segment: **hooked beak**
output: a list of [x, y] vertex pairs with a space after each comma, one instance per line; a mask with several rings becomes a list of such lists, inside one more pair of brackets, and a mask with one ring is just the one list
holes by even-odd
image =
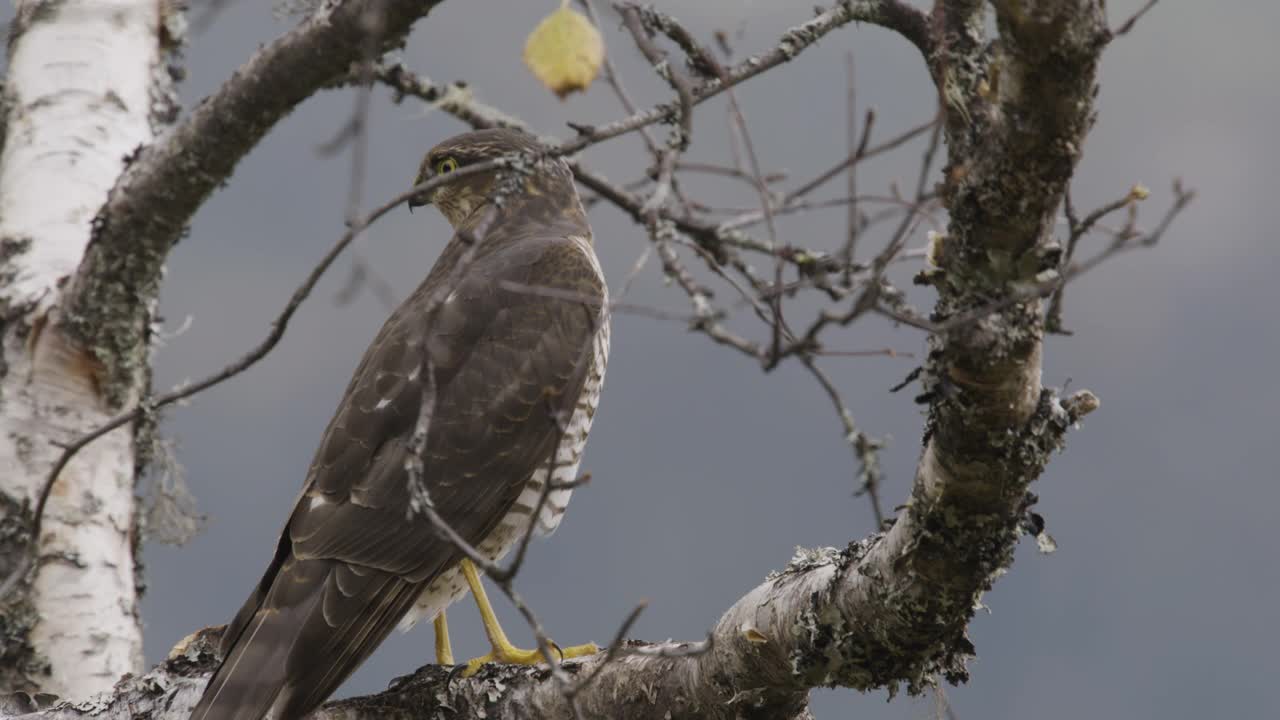
[[[429, 191], [426, 191], [417, 193], [410, 197], [407, 203], [409, 209], [411, 213], [416, 208], [431, 204]], [[419, 185], [430, 180], [435, 175], [429, 174], [424, 176], [420, 176], [414, 185]]]

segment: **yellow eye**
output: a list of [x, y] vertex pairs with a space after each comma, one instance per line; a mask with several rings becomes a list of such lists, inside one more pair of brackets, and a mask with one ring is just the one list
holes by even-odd
[[458, 167], [458, 163], [455, 158], [450, 157], [438, 161], [435, 168], [437, 174], [446, 174], [455, 171]]

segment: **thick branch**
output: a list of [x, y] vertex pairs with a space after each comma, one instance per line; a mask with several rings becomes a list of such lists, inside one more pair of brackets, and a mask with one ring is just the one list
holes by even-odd
[[[922, 690], [939, 674], [954, 682], [964, 677], [963, 660], [973, 650], [963, 633], [978, 593], [985, 588], [992, 572], [1007, 562], [1006, 551], [1014, 537], [954, 536], [957, 514], [976, 511], [950, 477], [938, 471], [935, 460], [926, 453], [911, 502], [888, 532], [838, 550], [833, 548], [798, 552], [789, 565], [741, 598], [716, 623], [709, 652], [687, 655], [688, 643], [630, 643], [610, 662], [603, 653], [561, 666], [579, 679], [597, 673], [577, 697], [585, 716], [637, 720], [658, 717], [710, 719], [748, 717], [773, 718], [805, 717], [808, 690], [821, 686]], [[569, 702], [546, 668], [488, 666], [473, 678], [460, 678], [448, 668], [431, 664], [393, 682], [386, 692], [330, 703], [312, 717], [316, 720], [361, 720], [425, 717], [447, 709], [452, 717], [571, 718]], [[77, 704], [67, 703], [38, 710], [35, 700], [17, 695], [0, 704], [0, 711], [31, 713], [18, 717], [67, 720], [91, 716], [104, 720], [149, 716], [154, 720], [185, 719], [214, 666], [219, 629], [201, 631], [175, 649], [167, 660], [145, 677], [123, 679], [112, 696]], [[1060, 442], [1068, 427], [1097, 405], [1092, 395], [1084, 391], [1061, 403], [1046, 392], [1033, 419], [1009, 445], [1044, 458]], [[970, 589], [954, 597], [935, 589], [953, 587]], [[954, 552], [958, 540], [973, 543], [968, 551]], [[1021, 496], [1011, 502], [1019, 510], [1025, 505]]]
[[161, 142], [142, 149], [133, 159], [95, 220], [92, 240], [68, 301], [70, 326], [103, 365], [104, 388], [114, 407], [119, 407], [121, 382], [147, 361], [147, 309], [156, 298], [163, 262], [196, 211], [212, 191], [231, 176], [235, 166], [276, 123], [316, 91], [336, 83], [367, 51], [367, 13], [382, 11], [380, 52], [401, 44], [414, 22], [428, 13], [440, 0], [352, 0], [326, 4], [298, 27], [259, 51], [211, 96], [205, 100]]
[[[1108, 34], [1101, 3], [1094, 0], [1040, 0], [1036, 2], [996, 2], [1000, 36], [989, 47], [977, 37], [953, 38], [947, 53], [939, 53], [934, 73], [945, 100], [949, 157], [943, 194], [951, 218], [946, 237], [936, 240], [938, 273], [927, 279], [940, 293], [934, 320], [941, 322], [1017, 295], [1017, 286], [1032, 284], [1040, 273], [1056, 266], [1057, 256], [1049, 242], [1054, 219], [1093, 118], [1097, 62]], [[982, 496], [1023, 485], [1038, 474], [1040, 459], [1014, 456], [1005, 442], [1010, 432], [1025, 427], [1039, 400], [1042, 323], [1038, 300], [1028, 299], [933, 339], [926, 393], [931, 402], [931, 433], [926, 458], [932, 453], [942, 468], [970, 487], [964, 492]], [[972, 3], [950, 2], [948, 10], [974, 9]], [[965, 21], [959, 25], [976, 34], [975, 23]]]
[[[1009, 561], [1028, 502], [1028, 484], [1039, 476], [1060, 439], [1059, 421], [1066, 412], [1041, 385], [1042, 315], [1038, 298], [1005, 303], [1058, 260], [1049, 243], [1053, 222], [1093, 118], [1096, 69], [1107, 27], [1100, 0], [997, 1], [999, 36], [990, 46], [981, 40], [974, 2], [945, 3], [954, 14], [947, 49], [935, 57], [934, 75], [945, 103], [948, 158], [943, 195], [950, 217], [947, 235], [935, 241], [934, 259], [940, 272], [927, 278], [940, 295], [932, 320], [942, 323], [994, 304], [1002, 309], [931, 337], [924, 396], [930, 404], [925, 446], [911, 500], [912, 516], [926, 529], [915, 549], [915, 591], [929, 587], [932, 596], [914, 596], [935, 606], [938, 618], [968, 617], [979, 594]], [[927, 642], [954, 632], [943, 623], [910, 627], [896, 641]], [[1068, 407], [1096, 407], [1091, 395], [1089, 402]], [[928, 508], [951, 508], [936, 514]]]
[[[1101, 3], [1091, 0], [1044, 0], [1033, 3], [1007, 1], [995, 3], [1000, 36], [990, 50], [971, 42], [968, 56], [948, 56], [947, 65], [936, 72], [947, 96], [947, 137], [950, 150], [946, 199], [952, 218], [952, 232], [982, 228], [982, 251], [997, 251], [1001, 261], [1015, 261], [1047, 236], [1080, 153], [1083, 139], [1093, 123], [1097, 60], [1109, 36]], [[995, 271], [1002, 281], [1034, 269], [1030, 266], [1014, 270], [977, 263]], [[963, 102], [953, 102], [955, 92], [962, 92]]]

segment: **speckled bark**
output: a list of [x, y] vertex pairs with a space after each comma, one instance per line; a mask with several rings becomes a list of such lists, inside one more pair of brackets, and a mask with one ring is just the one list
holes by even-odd
[[109, 400], [118, 407], [129, 379], [147, 361], [150, 308], [157, 298], [163, 263], [192, 216], [214, 190], [231, 176], [235, 166], [277, 122], [314, 93], [345, 77], [351, 66], [367, 53], [364, 21], [370, 5], [382, 5], [381, 51], [399, 47], [415, 22], [429, 13], [441, 0], [350, 0], [324, 3], [307, 21], [253, 55], [219, 90], [199, 104], [162, 142], [140, 149], [94, 222], [93, 237], [71, 293], [67, 324], [102, 363], [104, 389]]
[[[112, 413], [102, 402], [91, 357], [56, 329], [65, 278], [74, 273], [88, 243], [91, 219], [124, 168], [121, 158], [164, 128], [172, 90], [165, 73], [164, 6], [159, 0], [25, 0], [18, 3], [9, 41], [3, 105], [5, 135], [0, 161], [0, 553], [3, 578], [16, 577], [16, 584], [0, 604], [0, 689], [47, 689], [75, 697], [108, 689], [121, 674], [142, 670], [142, 643], [135, 582], [134, 481], [138, 455], [128, 430], [110, 434], [66, 468], [56, 492], [50, 495], [38, 538], [33, 532], [34, 508], [61, 442], [66, 442], [102, 424]], [[146, 380], [138, 374], [121, 383], [124, 397], [137, 397]]]

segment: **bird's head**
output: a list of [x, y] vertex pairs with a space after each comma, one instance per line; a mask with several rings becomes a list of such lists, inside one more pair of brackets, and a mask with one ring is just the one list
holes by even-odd
[[[501, 128], [484, 130], [457, 135], [438, 144], [426, 154], [414, 183], [418, 185], [435, 177], [455, 172], [479, 163], [518, 153], [533, 154], [544, 148], [533, 135], [519, 130]], [[497, 194], [500, 177], [515, 171], [496, 167], [490, 170], [461, 176], [457, 179], [416, 195], [409, 200], [410, 209], [429, 204], [435, 205], [455, 228], [459, 228], [481, 208], [490, 203]], [[572, 175], [565, 163], [558, 159], [547, 159], [523, 173], [522, 191], [525, 196], [547, 196], [566, 186], [573, 193]]]

